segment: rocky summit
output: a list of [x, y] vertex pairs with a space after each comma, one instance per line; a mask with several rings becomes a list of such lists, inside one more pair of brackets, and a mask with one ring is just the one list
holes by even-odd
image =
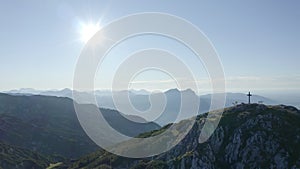
[[[101, 150], [83, 157], [76, 161], [67, 165], [60, 166], [64, 168], [112, 168], [123, 169], [128, 168], [137, 169], [148, 168], [175, 169], [179, 168], [184, 169], [190, 169], [203, 168], [207, 169], [228, 168], [236, 169], [251, 168], [275, 168], [282, 169], [291, 168], [293, 169], [300, 168], [300, 111], [293, 107], [281, 105], [275, 106], [268, 106], [260, 104], [242, 104], [225, 109], [222, 115], [221, 121], [213, 134], [205, 143], [198, 143], [198, 138], [205, 121], [207, 120], [207, 114], [203, 114], [198, 116], [195, 124], [187, 136], [177, 145], [169, 151], [151, 158], [141, 159], [131, 159], [117, 156]], [[162, 132], [167, 126], [162, 129], [142, 134], [143, 137], [148, 137]], [[174, 125], [184, 125], [184, 120]]]

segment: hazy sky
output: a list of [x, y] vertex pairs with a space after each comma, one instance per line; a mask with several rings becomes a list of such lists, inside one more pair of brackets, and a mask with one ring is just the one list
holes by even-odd
[[[299, 67], [300, 59], [300, 1], [296, 0], [279, 1], [275, 0], [262, 0], [242, 1], [238, 0], [218, 1], [209, 1], [147, 0], [94, 1], [30, 0], [25, 1], [9, 0], [2, 0], [0, 6], [0, 61], [0, 75], [1, 79], [0, 90], [8, 90], [18, 88], [52, 89], [71, 88], [76, 61], [85, 43], [80, 40], [80, 33], [82, 24], [92, 22], [100, 22], [100, 26], [104, 26], [110, 22], [120, 17], [140, 12], [160, 12], [169, 13], [186, 19], [202, 30], [215, 46], [221, 60], [227, 80], [227, 91], [270, 90], [300, 90], [300, 71]], [[197, 67], [191, 56], [190, 52], [171, 40], [166, 38], [149, 35], [130, 39], [118, 47], [108, 55], [107, 60], [102, 69], [105, 75], [97, 77], [95, 83], [98, 89], [110, 88], [107, 81], [113, 75], [113, 70], [124, 57], [137, 50], [149, 47], [161, 48], [172, 51], [182, 58], [186, 62], [191, 64], [191, 69], [195, 70], [198, 81], [203, 90], [208, 90], [209, 83], [204, 67]], [[166, 75], [152, 71], [138, 77], [131, 83], [135, 88], [164, 89], [173, 87], [174, 82], [170, 81]]]

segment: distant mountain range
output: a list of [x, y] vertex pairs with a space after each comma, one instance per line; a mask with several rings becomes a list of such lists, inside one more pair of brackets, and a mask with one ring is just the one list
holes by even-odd
[[[154, 122], [155, 122], [162, 126], [175, 121], [178, 122], [181, 120], [209, 111], [211, 103], [211, 99], [212, 95], [210, 94], [198, 96], [195, 92], [189, 89], [181, 91], [177, 89], [171, 89], [162, 93], [152, 93], [148, 91], [144, 90], [115, 91], [113, 94], [111, 91], [100, 91], [98, 90], [94, 92], [99, 107], [110, 109], [117, 109], [116, 105], [114, 104], [113, 95], [120, 98], [125, 98], [122, 96], [129, 96], [131, 103], [135, 109], [140, 111], [144, 111], [148, 110], [152, 106], [149, 100], [149, 96], [154, 98], [160, 94], [164, 94], [166, 98], [166, 103], [165, 108], [162, 113]], [[68, 89], [59, 90], [41, 91], [36, 90], [32, 89], [21, 89], [5, 92], [7, 93], [17, 95], [37, 95], [53, 96], [73, 98], [72, 90]], [[226, 93], [226, 100], [225, 107], [229, 107], [235, 104], [242, 103], [247, 103], [248, 101], [246, 94], [242, 93]], [[253, 95], [251, 99], [252, 103], [256, 103], [261, 102], [265, 104], [271, 105], [278, 104], [277, 102], [271, 99], [261, 96], [257, 95]], [[92, 103], [87, 99], [83, 99], [89, 97], [93, 92], [78, 92], [74, 92], [79, 95], [86, 104]], [[180, 110], [181, 97], [187, 100], [191, 100], [184, 108], [183, 106], [182, 109], [183, 114], [176, 120], [176, 118]], [[199, 100], [199, 110], [194, 112], [190, 109], [195, 106], [195, 103], [191, 101], [194, 100]], [[121, 110], [125, 114], [132, 115], [132, 110], [128, 108], [125, 108]], [[124, 100], [120, 99], [119, 104], [123, 107], [127, 107], [128, 103]], [[140, 116], [148, 120], [146, 114], [140, 113], [142, 114], [133, 114], [139, 116]]]
[[[225, 109], [218, 127], [206, 143], [198, 144], [198, 137], [206, 120], [215, 120], [214, 118], [206, 119], [207, 113], [197, 115], [195, 124], [185, 138], [177, 145], [167, 152], [150, 158], [137, 159], [120, 157], [109, 153], [95, 145], [85, 133], [78, 122], [74, 108], [72, 99], [64, 97], [33, 95], [18, 95], [0, 94], [0, 168], [38, 169], [49, 168], [55, 169], [112, 168], [120, 169], [129, 168], [160, 168], [164, 169], [183, 168], [277, 168], [281, 169], [290, 168], [297, 169], [300, 165], [300, 111], [294, 107], [281, 105], [275, 106], [268, 106], [261, 104], [239, 104]], [[101, 108], [101, 113], [113, 128], [126, 135], [140, 137], [150, 137], [161, 133], [171, 125], [161, 127], [155, 123], [147, 121], [139, 116], [125, 115], [115, 110]], [[176, 111], [179, 95], [184, 95], [188, 97], [195, 97], [208, 106], [211, 95], [198, 96], [191, 90], [180, 91], [173, 89], [165, 92], [166, 97], [169, 102], [166, 106], [167, 110], [171, 112]], [[177, 133], [184, 127], [187, 119], [174, 124], [171, 133]], [[134, 145], [124, 142], [122, 150], [129, 152]], [[147, 96], [133, 93], [132, 97], [141, 100]], [[236, 101], [237, 97], [226, 102], [227, 106], [232, 105], [231, 101]], [[263, 98], [265, 102], [272, 101], [255, 95], [259, 101]], [[99, 109], [94, 105], [84, 104], [83, 107], [93, 107]], [[132, 119], [143, 123], [130, 122], [127, 118]], [[240, 94], [240, 101], [243, 101], [244, 94]], [[160, 139], [154, 141], [160, 142]]]

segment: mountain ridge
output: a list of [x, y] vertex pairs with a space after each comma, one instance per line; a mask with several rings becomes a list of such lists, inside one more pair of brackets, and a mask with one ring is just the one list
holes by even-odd
[[[175, 121], [178, 114], [179, 114], [182, 96], [186, 100], [198, 100], [199, 107], [198, 111], [192, 112], [188, 110], [183, 109], [181, 115], [182, 115], [177, 121], [177, 122], [184, 119], [189, 118], [198, 114], [204, 113], [210, 111], [210, 109], [212, 94], [200, 95], [197, 94], [191, 89], [180, 90], [176, 88], [172, 88], [163, 92], [150, 93], [150, 91], [147, 95], [145, 91], [129, 90], [123, 90], [111, 92], [107, 91], [103, 92], [99, 91], [95, 91], [96, 102], [99, 107], [110, 109], [118, 109], [115, 104], [113, 96], [119, 98], [118, 104], [125, 109], [118, 110], [126, 114], [131, 115], [133, 109], [127, 107], [128, 103], [124, 98], [127, 99], [128, 97], [124, 97], [128, 95], [131, 103], [133, 108], [141, 112], [146, 111], [150, 109], [152, 104], [150, 101], [150, 97], [154, 97], [163, 94], [165, 95], [166, 99], [165, 109], [164, 109], [159, 117], [149, 117], [141, 113], [139, 116], [151, 121], [155, 118], [157, 118], [153, 121], [162, 126]], [[225, 93], [226, 97], [225, 103], [225, 107], [229, 107], [235, 104], [248, 102], [246, 94], [241, 93]], [[64, 89], [62, 90], [45, 92], [41, 92], [42, 95], [47, 95], [72, 98], [72, 90], [68, 89]], [[93, 103], [94, 101], [93, 97], [91, 92], [80, 92], [74, 91], [77, 96], [82, 103], [83, 104]], [[266, 104], [278, 104], [277, 102], [271, 99], [261, 96], [257, 95], [253, 95], [251, 100], [255, 103], [262, 102]], [[196, 103], [190, 103], [186, 102], [186, 107], [192, 107], [196, 105]], [[219, 92], [214, 95], [220, 94]]]
[[[206, 119], [206, 114], [199, 115], [196, 119], [196, 123], [186, 137], [177, 145], [167, 152], [150, 158], [136, 159], [120, 157], [101, 150], [82, 157], [73, 163], [68, 165], [68, 168], [114, 168], [118, 169], [125, 168], [130, 168], [134, 169], [143, 168], [160, 168], [164, 169], [183, 168], [190, 168], [192, 169], [201, 168], [277, 168], [281, 169], [290, 168], [297, 169], [300, 165], [300, 111], [294, 107], [282, 105], [271, 106], [267, 106], [260, 104], [242, 104], [225, 109], [219, 124], [212, 136], [203, 144], [198, 144], [198, 137]], [[159, 132], [156, 131], [143, 134], [144, 137], [148, 137]], [[174, 125], [184, 125], [183, 121]], [[123, 145], [125, 146], [130, 149], [130, 145]]]

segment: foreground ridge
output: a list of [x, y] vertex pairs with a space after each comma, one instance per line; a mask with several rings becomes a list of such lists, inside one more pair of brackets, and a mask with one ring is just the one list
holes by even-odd
[[[132, 168], [164, 168], [168, 169], [175, 168], [245, 168], [298, 168], [300, 164], [300, 111], [293, 107], [281, 105], [275, 106], [268, 106], [260, 104], [242, 104], [225, 109], [218, 127], [208, 141], [202, 144], [198, 144], [198, 137], [208, 114], [199, 115], [195, 124], [189, 133], [176, 147], [165, 153], [152, 158], [140, 159], [131, 159], [117, 156], [101, 150], [83, 157], [68, 165], [64, 166], [66, 168]], [[154, 132], [149, 132], [142, 135], [146, 137], [159, 133], [166, 128], [163, 128]], [[174, 125], [185, 125], [183, 121]]]

